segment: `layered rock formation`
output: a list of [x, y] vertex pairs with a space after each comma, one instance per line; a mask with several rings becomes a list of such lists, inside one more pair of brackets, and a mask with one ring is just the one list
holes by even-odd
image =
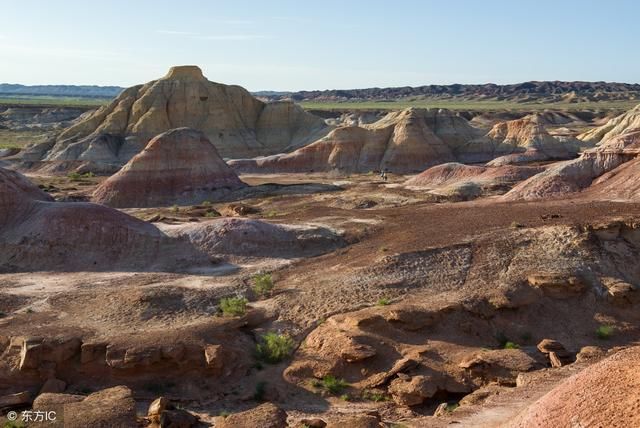
[[578, 138], [586, 142], [596, 143], [608, 141], [615, 137], [634, 129], [640, 129], [640, 104], [630, 111], [615, 117], [603, 125], [579, 135]]
[[576, 156], [580, 148], [580, 142], [576, 140], [561, 140], [550, 135], [546, 130], [544, 124], [549, 119], [542, 115], [531, 115], [520, 119], [503, 122], [494, 125], [486, 136], [500, 147], [499, 151], [508, 153], [493, 160], [487, 165], [496, 166], [514, 164], [521, 164], [539, 161], [566, 159]]
[[34, 148], [24, 157], [26, 166], [34, 165], [34, 161], [55, 161], [61, 169], [77, 168], [82, 167], [102, 172], [116, 170], [144, 148], [151, 138], [170, 129], [180, 127], [191, 127], [204, 132], [223, 157], [243, 157], [279, 153], [311, 142], [327, 133], [329, 129], [322, 119], [305, 112], [297, 105], [287, 102], [266, 104], [253, 97], [249, 92], [238, 86], [229, 86], [208, 81], [197, 66], [172, 67], [166, 77], [126, 89], [112, 102], [63, 132], [55, 140]]
[[483, 131], [472, 126], [461, 116], [442, 109], [410, 109], [390, 113], [374, 123], [339, 127], [322, 139], [291, 153], [251, 159], [235, 160], [229, 163], [234, 169], [244, 172], [305, 172], [320, 171], [365, 172], [386, 169], [396, 173], [406, 173], [422, 171], [430, 166], [453, 161], [468, 163], [486, 162], [499, 156], [515, 154], [513, 158], [504, 158], [495, 165], [554, 159], [565, 159], [575, 156], [578, 149], [576, 144], [557, 140], [546, 132], [543, 126], [534, 116], [496, 124], [486, 136]]
[[425, 189], [434, 194], [465, 200], [488, 194], [503, 194], [517, 183], [543, 171], [543, 167], [515, 166], [498, 166], [494, 167], [465, 165], [458, 163], [448, 163], [432, 167], [405, 182], [405, 186], [412, 188]]
[[208, 264], [208, 259], [184, 240], [168, 238], [154, 226], [107, 207], [86, 203], [56, 203], [20, 174], [0, 168], [0, 272], [55, 270], [87, 270], [98, 271], [118, 269], [173, 270], [200, 264]]
[[608, 124], [590, 133], [584, 134], [580, 138], [595, 138], [600, 135], [604, 138], [596, 148], [584, 152], [580, 158], [559, 164], [517, 186], [504, 197], [510, 200], [561, 197], [567, 194], [583, 190], [593, 185], [588, 191], [594, 197], [629, 199], [636, 199], [638, 195], [637, 191], [640, 187], [635, 175], [638, 161], [636, 157], [640, 152], [640, 109], [636, 108], [611, 120]]
[[94, 192], [93, 201], [115, 207], [137, 207], [158, 206], [199, 202], [206, 200], [214, 200], [222, 195], [245, 185], [220, 157], [216, 149], [202, 132], [188, 128], [178, 128], [163, 133], [152, 139], [144, 150], [133, 158], [117, 173], [102, 183]]
[[373, 124], [357, 126], [345, 126], [335, 129], [324, 138], [291, 153], [253, 159], [237, 160], [229, 163], [233, 168], [240, 171], [281, 172], [338, 171], [349, 172], [366, 172], [385, 169], [398, 173], [416, 171], [420, 171], [429, 166], [456, 160], [456, 150], [461, 147], [468, 141], [480, 136], [480, 132], [469, 125], [465, 119], [445, 110], [411, 109], [390, 113]]

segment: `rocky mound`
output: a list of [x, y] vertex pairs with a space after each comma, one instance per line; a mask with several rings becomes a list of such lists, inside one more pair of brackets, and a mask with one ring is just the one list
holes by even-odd
[[0, 169], [0, 266], [1, 272], [53, 270], [76, 271], [88, 270], [97, 271], [118, 269], [171, 270], [181, 269], [200, 264], [208, 264], [207, 259], [185, 241], [169, 238], [152, 225], [107, 207], [86, 203], [62, 203], [52, 202], [50, 197], [38, 189], [17, 173]]
[[[577, 159], [561, 163], [532, 178], [521, 183], [506, 194], [505, 198], [510, 200], [561, 197], [587, 188], [593, 183], [593, 195], [608, 198], [619, 198], [633, 199], [637, 198], [637, 193], [633, 190], [639, 187], [633, 174], [636, 168], [636, 157], [640, 151], [640, 131], [635, 130], [613, 137], [594, 149], [586, 151]], [[601, 178], [594, 182], [597, 177]]]
[[499, 166], [495, 167], [466, 165], [458, 163], [449, 163], [435, 166], [408, 180], [403, 184], [410, 188], [424, 188], [435, 194], [458, 196], [466, 200], [485, 194], [491, 193], [498, 194], [504, 193], [517, 183], [543, 171], [543, 167], [511, 166]]
[[188, 128], [178, 128], [163, 133], [152, 139], [144, 150], [133, 158], [117, 173], [102, 183], [94, 192], [93, 201], [115, 207], [143, 207], [195, 203], [219, 198], [223, 194], [245, 185], [220, 157], [216, 149], [202, 132]]
[[317, 255], [331, 250], [344, 244], [342, 238], [332, 231], [326, 228], [314, 226], [298, 226], [274, 224], [258, 220], [237, 218], [221, 218], [202, 223], [179, 226], [164, 226], [167, 235], [186, 238], [196, 247], [206, 254], [213, 256], [222, 254], [227, 255], [258, 257], [289, 258], [307, 257]]
[[508, 426], [515, 427], [550, 426], [558, 427], [565, 426], [605, 426], [618, 427], [640, 425], [640, 415], [637, 410], [639, 402], [638, 393], [640, 386], [640, 372], [637, 368], [640, 361], [640, 347], [634, 347], [617, 353], [571, 377], [543, 397], [512, 422]]
[[38, 161], [57, 161], [63, 169], [83, 167], [99, 171], [115, 171], [144, 148], [153, 137], [170, 129], [181, 127], [189, 127], [203, 131], [223, 157], [244, 157], [280, 153], [316, 140], [328, 132], [329, 128], [322, 119], [305, 112], [298, 106], [288, 102], [264, 104], [240, 86], [230, 86], [208, 81], [197, 66], [172, 67], [166, 77], [126, 89], [112, 102], [63, 132], [55, 140], [33, 148], [23, 157], [27, 167]]
[[456, 150], [467, 142], [480, 136], [480, 131], [470, 126], [464, 118], [446, 110], [410, 108], [402, 111], [390, 113], [383, 118], [370, 125], [346, 126], [335, 129], [321, 140], [288, 154], [283, 154], [261, 158], [231, 161], [230, 165], [236, 170], [246, 172], [301, 172], [320, 171], [365, 172], [386, 169], [396, 173], [415, 172], [436, 164], [454, 161]]

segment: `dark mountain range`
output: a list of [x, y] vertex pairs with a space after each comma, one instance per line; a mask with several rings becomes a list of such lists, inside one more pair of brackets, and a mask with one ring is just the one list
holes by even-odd
[[71, 85], [45, 85], [29, 86], [17, 84], [12, 84], [2, 83], [0, 86], [0, 95], [21, 96], [51, 96], [74, 97], [101, 98], [109, 98], [117, 96], [124, 88], [116, 86]]

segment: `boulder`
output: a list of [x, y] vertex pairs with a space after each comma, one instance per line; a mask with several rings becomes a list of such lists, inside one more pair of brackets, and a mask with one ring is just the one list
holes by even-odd
[[388, 391], [391, 395], [393, 399], [397, 404], [405, 406], [413, 406], [421, 404], [427, 399], [428, 399], [434, 396], [438, 389], [437, 385], [431, 377], [425, 376], [414, 376], [408, 379], [397, 378], [392, 381], [389, 386]]
[[266, 403], [249, 410], [232, 414], [224, 418], [217, 418], [216, 427], [223, 428], [252, 428], [256, 427], [267, 428], [286, 428], [287, 413], [282, 410], [273, 404]]
[[196, 426], [198, 423], [198, 418], [185, 410], [177, 409], [171, 410], [164, 410], [161, 414], [159, 420], [159, 428], [190, 428]]
[[66, 382], [59, 379], [49, 378], [43, 385], [40, 390], [39, 394], [41, 395], [45, 393], [63, 393], [66, 388]]
[[216, 200], [230, 191], [246, 186], [221, 158], [204, 133], [191, 128], [180, 128], [167, 131], [153, 138], [144, 149], [132, 159], [117, 173], [100, 184], [93, 194], [93, 201], [115, 207], [147, 207], [197, 203], [207, 200]]
[[32, 402], [31, 395], [27, 390], [23, 392], [17, 393], [0, 396], [0, 410], [6, 410], [14, 408], [18, 408], [29, 404]]
[[531, 286], [541, 290], [546, 295], [550, 297], [562, 299], [574, 297], [583, 293], [586, 287], [586, 285], [582, 278], [574, 275], [568, 275], [561, 273], [550, 272], [548, 273], [542, 273], [532, 274], [527, 277], [528, 282]]
[[77, 402], [72, 402], [64, 404], [64, 428], [104, 427], [105, 428], [109, 427], [134, 428], [138, 426], [136, 416], [135, 402], [130, 389], [124, 386], [119, 386], [96, 392], [91, 394], [81, 401]]
[[382, 426], [379, 415], [374, 415], [362, 414], [360, 415], [355, 415], [338, 418], [331, 420], [327, 423], [326, 428], [342, 428], [346, 427], [353, 428], [381, 428]]

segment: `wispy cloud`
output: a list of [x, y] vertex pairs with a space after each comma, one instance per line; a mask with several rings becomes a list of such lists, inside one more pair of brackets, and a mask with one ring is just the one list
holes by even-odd
[[164, 30], [156, 30], [157, 33], [162, 34], [170, 35], [187, 36], [197, 36], [197, 33], [190, 32], [184, 31]]
[[272, 36], [257, 34], [246, 34], [238, 33], [224, 34], [210, 35], [194, 33], [194, 32], [170, 30], [156, 30], [157, 33], [172, 36], [186, 37], [200, 40], [223, 41], [243, 41], [274, 38]]

